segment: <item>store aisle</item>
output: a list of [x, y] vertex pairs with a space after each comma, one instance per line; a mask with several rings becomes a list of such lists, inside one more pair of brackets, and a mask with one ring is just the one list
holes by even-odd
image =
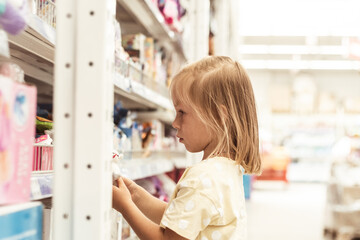
[[269, 184], [268, 182], [256, 182], [256, 188], [251, 193], [251, 199], [247, 201], [248, 227], [248, 240], [258, 240], [262, 239], [271, 240], [322, 240], [323, 222], [324, 210], [326, 199], [326, 184], [302, 183], [289, 183], [286, 189], [282, 183], [273, 182]]

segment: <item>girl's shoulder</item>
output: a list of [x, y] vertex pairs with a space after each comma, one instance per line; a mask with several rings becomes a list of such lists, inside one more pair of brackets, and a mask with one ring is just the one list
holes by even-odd
[[206, 159], [196, 164], [192, 167], [190, 167], [200, 171], [215, 171], [220, 173], [224, 171], [222, 170], [228, 170], [230, 169], [237, 170], [241, 168], [239, 165], [237, 165], [235, 161], [229, 158], [223, 157], [211, 157], [213, 158]]
[[202, 161], [190, 167], [186, 170], [184, 178], [194, 183], [199, 182], [203, 182], [203, 179], [209, 179], [213, 182], [217, 182], [220, 183], [222, 179], [237, 178], [242, 176], [242, 171], [241, 166], [237, 165], [234, 161], [228, 158], [220, 157], [213, 157], [215, 158], [210, 158]]

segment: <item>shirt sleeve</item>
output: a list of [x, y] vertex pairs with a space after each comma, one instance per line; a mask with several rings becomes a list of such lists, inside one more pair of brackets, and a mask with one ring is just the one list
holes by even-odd
[[170, 201], [167, 209], [166, 209], [160, 224], [162, 228], [169, 228], [175, 232], [183, 237], [190, 239], [195, 239], [199, 232], [206, 228], [219, 214], [219, 213], [213, 202], [201, 189], [194, 186], [182, 186], [177, 193], [176, 197]]

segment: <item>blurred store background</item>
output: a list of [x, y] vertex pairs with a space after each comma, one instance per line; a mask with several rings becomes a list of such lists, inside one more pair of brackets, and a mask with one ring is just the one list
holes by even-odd
[[236, 1], [239, 11], [236, 15], [238, 20], [238, 33], [240, 37], [237, 57], [248, 70], [253, 83], [258, 109], [264, 170], [261, 176], [252, 178], [252, 189], [248, 202], [249, 240], [266, 239], [348, 239], [359, 239], [360, 221], [360, 61], [360, 28], [359, 1], [321, 1], [275, 0], [271, 1], [255, 0]]

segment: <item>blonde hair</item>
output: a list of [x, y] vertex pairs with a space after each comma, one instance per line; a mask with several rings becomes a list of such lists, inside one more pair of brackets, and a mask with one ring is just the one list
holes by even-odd
[[211, 56], [189, 65], [185, 67], [173, 77], [170, 87], [170, 93], [174, 103], [179, 102], [192, 107], [201, 120], [208, 127], [213, 138], [217, 141], [217, 145], [209, 157], [225, 152], [230, 154], [231, 158], [239, 164], [245, 169], [245, 173], [260, 173], [261, 163], [259, 149], [258, 123], [254, 96], [252, 86], [249, 78], [243, 67], [237, 62], [228, 57], [220, 56]]

